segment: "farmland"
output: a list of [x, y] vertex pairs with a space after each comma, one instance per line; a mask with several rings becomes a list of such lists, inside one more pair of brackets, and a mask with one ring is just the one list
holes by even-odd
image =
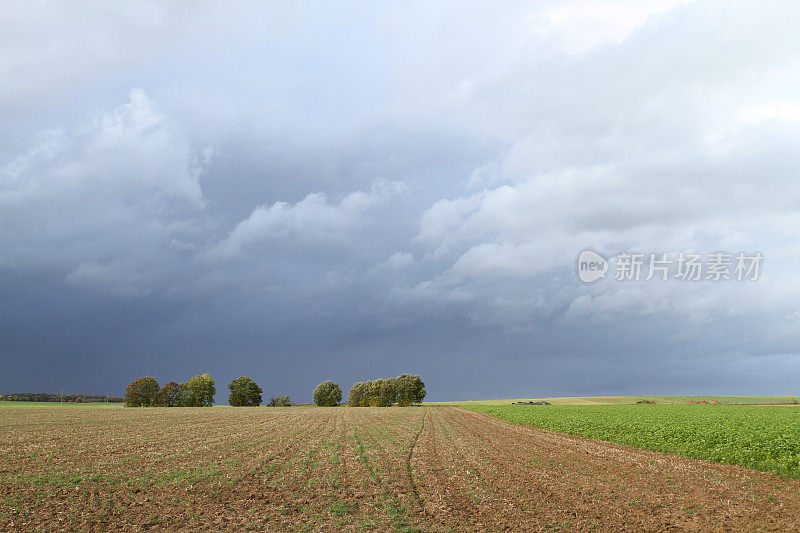
[[796, 527], [800, 508], [796, 496], [800, 481], [729, 465], [715, 464], [531, 428], [455, 407], [372, 408], [164, 408], [130, 409], [0, 405], [0, 529], [33, 530], [181, 529], [468, 531], [515, 529], [631, 530], [698, 529], [790, 530]]
[[661, 404], [682, 404], [692, 402], [713, 402], [721, 404], [746, 405], [793, 405], [798, 403], [798, 398], [793, 396], [723, 396], [701, 395], [673, 395], [667, 396], [645, 395], [643, 396], [602, 396], [580, 397], [547, 397], [500, 400], [487, 400], [452, 402], [427, 402], [431, 405], [456, 405], [460, 406], [479, 405], [509, 405], [515, 402], [540, 401], [545, 400], [554, 405], [606, 405], [633, 404], [643, 400], [655, 402]]
[[552, 406], [542, 409], [525, 406], [466, 406], [464, 407], [512, 422], [569, 434], [615, 442], [640, 448], [684, 455], [689, 457], [771, 471], [800, 479], [800, 409], [788, 406], [784, 408], [761, 406], [727, 405], [672, 405], [622, 405]]

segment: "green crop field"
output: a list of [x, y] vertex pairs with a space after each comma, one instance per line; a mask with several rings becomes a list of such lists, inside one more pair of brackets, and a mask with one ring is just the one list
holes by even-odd
[[463, 404], [464, 408], [508, 421], [574, 435], [604, 440], [640, 448], [683, 455], [688, 457], [770, 471], [794, 478], [800, 477], [800, 408], [786, 407], [723, 405], [596, 405], [509, 406]]

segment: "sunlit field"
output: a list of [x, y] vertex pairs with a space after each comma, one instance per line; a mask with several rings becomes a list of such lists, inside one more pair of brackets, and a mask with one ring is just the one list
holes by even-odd
[[[456, 407], [327, 408], [295, 407], [124, 408], [74, 404], [16, 405], [0, 404], [0, 530], [105, 531], [117, 529], [307, 531], [485, 531], [559, 529], [600, 531], [728, 528], [755, 530], [790, 530], [800, 512], [800, 482], [773, 474], [536, 429]], [[772, 407], [623, 405], [601, 406], [470, 407], [518, 422], [619, 440], [627, 433], [631, 444], [692, 454], [732, 453], [713, 459], [797, 472], [796, 454], [797, 410], [791, 407]]]
[[466, 408], [512, 422], [569, 434], [614, 442], [645, 449], [680, 454], [689, 457], [771, 471], [796, 478], [800, 476], [800, 408], [792, 406], [710, 405], [585, 405], [515, 406], [465, 405]]

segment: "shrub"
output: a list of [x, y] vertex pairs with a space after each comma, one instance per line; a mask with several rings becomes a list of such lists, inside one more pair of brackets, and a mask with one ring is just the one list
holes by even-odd
[[230, 391], [229, 402], [230, 406], [257, 406], [261, 404], [262, 400], [262, 389], [249, 377], [243, 376], [231, 381], [228, 387]]
[[214, 396], [216, 392], [214, 380], [208, 373], [199, 375], [193, 377], [184, 384], [180, 385], [185, 394], [185, 400], [182, 405], [194, 407], [203, 406], [212, 406], [214, 403]]
[[267, 405], [271, 407], [288, 407], [293, 405], [290, 396], [273, 396]]
[[168, 407], [173, 407], [182, 405], [185, 401], [185, 392], [179, 383], [172, 381], [164, 385], [158, 396], [158, 405]]
[[130, 407], [152, 406], [157, 405], [160, 388], [157, 380], [152, 377], [140, 377], [129, 384], [126, 389], [125, 400], [125, 406]]
[[317, 406], [324, 406], [331, 407], [336, 405], [342, 400], [342, 392], [339, 385], [330, 380], [321, 383], [316, 387], [313, 393], [314, 401]]

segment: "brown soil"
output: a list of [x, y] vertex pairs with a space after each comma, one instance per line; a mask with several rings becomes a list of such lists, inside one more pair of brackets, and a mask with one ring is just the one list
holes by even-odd
[[451, 407], [393, 408], [326, 408], [90, 409], [39, 407], [1, 407], [0, 412], [0, 530], [106, 531], [111, 530], [293, 530], [326, 531], [361, 530], [487, 531], [591, 530], [608, 531], [790, 531], [800, 529], [800, 482], [738, 467], [713, 464], [525, 427]]

